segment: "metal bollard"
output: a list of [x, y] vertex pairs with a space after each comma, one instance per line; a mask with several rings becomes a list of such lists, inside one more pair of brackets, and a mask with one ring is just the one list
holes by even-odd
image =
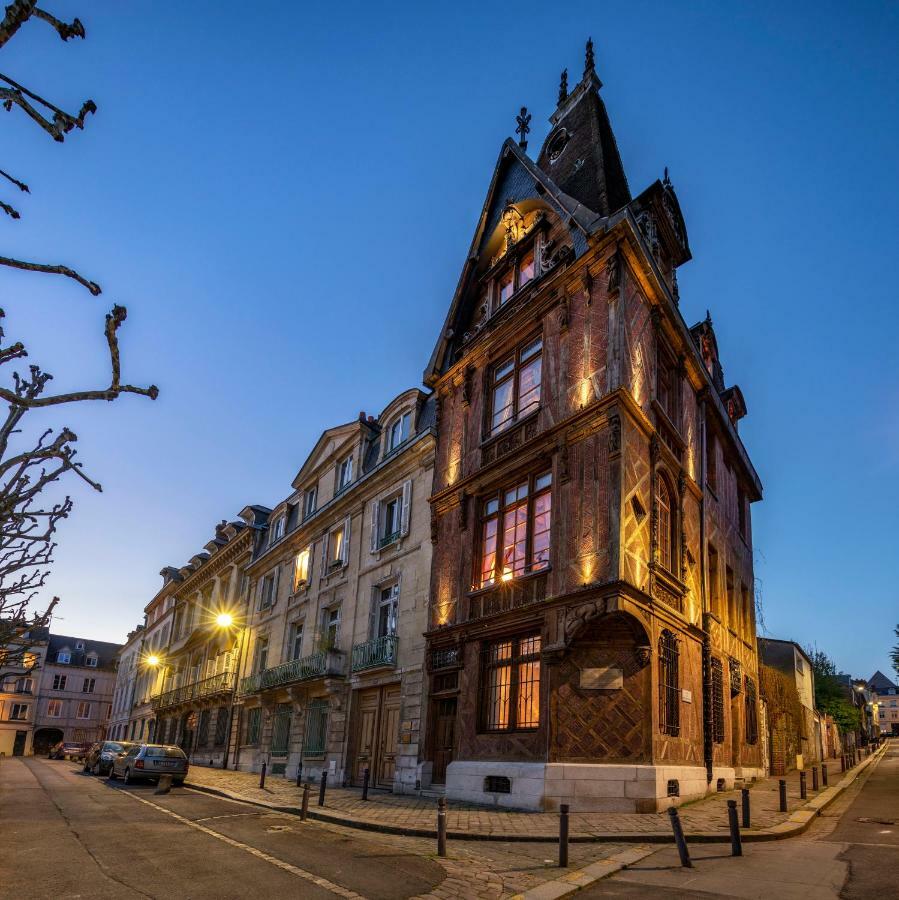
[[742, 802], [742, 828], [750, 828], [750, 796], [749, 789], [745, 788], [741, 788]]
[[828, 773], [826, 764], [822, 764], [821, 769], [822, 785], [825, 789], [828, 785]]
[[266, 774], [267, 770], [267, 762], [263, 761], [261, 770], [260, 775], [259, 788], [263, 789], [265, 785]]
[[370, 780], [370, 771], [369, 767], [365, 767], [363, 775], [362, 800], [367, 802]]
[[569, 810], [570, 808], [568, 804], [561, 804], [560, 809], [559, 832], [559, 849], [558, 853], [559, 863], [559, 867], [568, 867], [569, 845]]
[[301, 788], [302, 782], [302, 763], [299, 762], [296, 777], [296, 786]]
[[310, 790], [310, 786], [307, 782], [303, 787], [301, 806], [301, 813], [300, 817], [302, 821], [306, 821], [308, 814], [308, 810]]
[[817, 766], [812, 766], [812, 790], [816, 792], [819, 790], [818, 774], [818, 770]]
[[318, 802], [318, 806], [324, 806], [326, 789], [328, 776], [328, 771], [322, 771], [321, 778]]
[[779, 808], [781, 812], [787, 812], [787, 796], [786, 779], [779, 779]]
[[846, 758], [845, 754], [841, 754], [840, 758], [841, 766], [841, 772], [845, 772], [846, 770]]
[[742, 856], [742, 847], [738, 821], [737, 808], [736, 800], [727, 800], [728, 813], [728, 817], [731, 840], [732, 856]]
[[805, 770], [801, 770], [799, 774], [800, 790], [800, 799], [804, 800], [807, 799], [807, 793], [806, 774]]
[[682, 867], [691, 868], [692, 864], [684, 835], [677, 808], [672, 806], [668, 810], [675, 839]]
[[447, 802], [445, 797], [439, 797], [437, 803], [437, 853], [439, 857], [446, 857], [447, 830], [446, 819], [446, 810]]

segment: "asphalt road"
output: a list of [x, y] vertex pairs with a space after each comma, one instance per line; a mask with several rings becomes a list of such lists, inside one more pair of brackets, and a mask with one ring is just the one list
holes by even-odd
[[127, 786], [83, 774], [70, 763], [33, 758], [0, 761], [0, 897], [7, 898], [171, 898], [222, 900], [252, 896], [319, 898], [409, 898], [432, 890], [446, 878], [443, 868], [431, 859], [408, 852], [361, 832], [350, 837], [328, 827], [177, 787], [168, 795], [155, 795], [153, 785]]
[[763, 900], [867, 900], [899, 897], [899, 740], [889, 742], [886, 756], [819, 817], [804, 836], [784, 841], [744, 844], [744, 856], [737, 858], [729, 857], [727, 845], [694, 845], [691, 849], [693, 869], [681, 869], [674, 849], [662, 849], [609, 879], [599, 881], [577, 894], [577, 898], [664, 898], [668, 900], [725, 900], [729, 898], [759, 898]]

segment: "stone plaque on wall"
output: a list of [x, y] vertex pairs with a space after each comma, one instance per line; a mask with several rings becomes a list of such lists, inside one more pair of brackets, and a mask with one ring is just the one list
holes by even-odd
[[594, 690], [619, 690], [623, 688], [623, 670], [619, 668], [607, 667], [599, 668], [585, 668], [580, 670], [580, 688]]

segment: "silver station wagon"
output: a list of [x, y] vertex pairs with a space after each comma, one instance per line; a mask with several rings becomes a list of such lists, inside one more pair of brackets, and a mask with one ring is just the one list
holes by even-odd
[[122, 778], [125, 784], [144, 779], [151, 779], [155, 780], [164, 775], [172, 775], [173, 785], [182, 785], [188, 773], [188, 761], [184, 752], [178, 746], [149, 744], [135, 744], [125, 752], [117, 755], [114, 759], [109, 774], [110, 779]]

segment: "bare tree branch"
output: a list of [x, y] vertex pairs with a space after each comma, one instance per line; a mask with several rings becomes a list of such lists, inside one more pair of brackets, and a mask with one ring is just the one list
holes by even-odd
[[13, 268], [29, 271], [63, 275], [73, 279], [89, 290], [92, 295], [96, 296], [101, 293], [101, 287], [94, 282], [86, 279], [73, 269], [62, 265], [54, 265], [35, 263], [0, 256], [0, 264]]
[[34, 8], [33, 15], [51, 25], [57, 32], [63, 41], [66, 41], [73, 37], [79, 37], [84, 39], [85, 35], [84, 27], [78, 18], [75, 18], [71, 24], [64, 23], [45, 11], [39, 8]]
[[16, 33], [23, 23], [29, 19], [33, 13], [36, 5], [36, 0], [14, 0], [5, 9], [5, 15], [0, 25], [0, 49]]
[[18, 180], [4, 171], [0, 169], [0, 176], [6, 179], [19, 188], [22, 192], [30, 193], [29, 187], [24, 183]]

